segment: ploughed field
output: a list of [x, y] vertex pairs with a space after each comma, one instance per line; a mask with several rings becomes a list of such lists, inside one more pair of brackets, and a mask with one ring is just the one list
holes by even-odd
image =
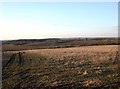
[[3, 52], [3, 73], [2, 77], [3, 89], [50, 89], [54, 88], [61, 89], [76, 89], [99, 88], [116, 89], [120, 89], [119, 63], [120, 58], [119, 60], [118, 46], [116, 45], [110, 45], [106, 46], [88, 46], [68, 48], [50, 49], [39, 49], [33, 50], [13, 51], [9, 51]]

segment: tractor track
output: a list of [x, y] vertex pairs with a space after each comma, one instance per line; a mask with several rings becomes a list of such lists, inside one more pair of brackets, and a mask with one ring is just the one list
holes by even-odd
[[[13, 64], [18, 62], [19, 65], [23, 65], [25, 61], [24, 58], [24, 56], [22, 52], [18, 52], [20, 53], [16, 53], [12, 54], [12, 55], [5, 65], [3, 65], [3, 69], [4, 69], [12, 65]], [[17, 57], [18, 55], [18, 59]]]
[[22, 53], [20, 52], [18, 53], [19, 57], [19, 65], [23, 65], [24, 63], [24, 57]]
[[3, 67], [3, 69], [4, 69], [12, 64], [13, 64], [14, 60], [15, 62], [16, 54], [13, 54], [8, 61]]
[[[2, 78], [3, 80], [9, 78], [15, 74], [11, 73], [15, 70], [12, 70], [13, 68], [15, 69], [16, 67], [21, 70], [22, 65], [23, 67], [24, 61], [24, 56], [22, 52], [18, 52], [20, 53], [16, 53], [12, 54], [10, 58], [5, 65], [4, 64], [2, 69], [3, 73], [3, 77]], [[12, 68], [12, 69], [11, 69], [11, 68]]]

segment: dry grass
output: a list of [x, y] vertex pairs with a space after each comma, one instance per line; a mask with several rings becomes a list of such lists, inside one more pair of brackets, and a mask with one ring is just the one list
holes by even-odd
[[93, 59], [92, 60], [92, 61], [96, 61], [101, 60], [101, 61], [109, 59], [111, 57], [115, 56], [115, 54], [118, 50], [118, 45], [113, 45], [109, 46], [110, 45], [106, 46], [93, 46], [77, 47], [69, 48], [53, 49], [44, 49], [32, 50], [28, 50], [24, 52], [29, 53], [40, 55], [45, 56], [47, 56], [49, 58], [53, 58], [59, 60], [64, 60], [66, 58], [77, 58], [81, 59], [82, 57], [87, 56]]
[[[70, 88], [75, 89], [79, 89], [80, 87], [84, 88], [87, 87], [91, 88], [93, 87], [102, 88], [106, 87], [108, 89], [119, 89], [120, 87], [118, 86], [120, 82], [119, 81], [120, 77], [118, 72], [119, 68], [118, 63], [119, 65], [119, 55], [117, 54], [118, 50], [118, 46], [117, 45], [113, 45], [109, 46], [92, 46], [78, 47], [70, 48], [50, 49], [28, 50], [23, 50], [21, 55], [16, 54], [19, 51], [7, 52], [2, 54], [4, 54], [4, 58], [9, 58], [14, 52], [14, 54], [18, 55], [9, 63], [11, 65], [3, 69], [3, 85], [4, 89], [23, 88], [34, 89], [38, 88], [43, 89], [49, 89], [53, 88], [62, 89]], [[19, 61], [21, 62], [17, 62], [17, 60]], [[20, 58], [18, 57], [21, 56]]]

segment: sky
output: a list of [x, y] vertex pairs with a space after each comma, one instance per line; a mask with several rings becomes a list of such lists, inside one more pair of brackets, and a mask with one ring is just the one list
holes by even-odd
[[86, 37], [117, 37], [118, 35], [118, 28], [117, 30], [118, 24], [118, 3], [116, 2], [69, 2], [71, 3], [60, 2], [54, 3], [56, 2], [7, 2], [3, 3], [0, 3], [0, 40], [22, 39], [33, 39], [52, 38], [57, 38]]

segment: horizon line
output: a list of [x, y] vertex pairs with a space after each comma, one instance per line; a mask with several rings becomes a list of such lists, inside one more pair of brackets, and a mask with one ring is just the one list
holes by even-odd
[[86, 38], [100, 38], [98, 39], [103, 38], [120, 38], [120, 37], [106, 37], [108, 36], [104, 37], [100, 36], [102, 37], [54, 37], [42, 38], [26, 38], [14, 39], [6, 39], [0, 40], [1, 41], [5, 41], [18, 40], [36, 40], [49, 39], [73, 39]]

